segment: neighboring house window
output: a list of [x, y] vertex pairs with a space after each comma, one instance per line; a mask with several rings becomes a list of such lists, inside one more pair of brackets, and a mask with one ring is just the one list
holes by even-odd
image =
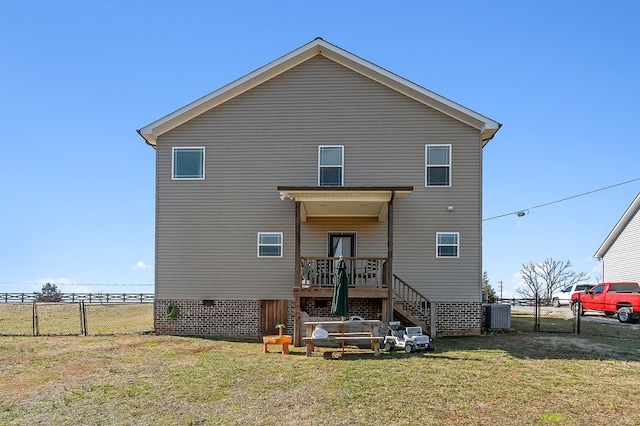
[[343, 186], [344, 146], [319, 146], [319, 154], [318, 158], [319, 170], [319, 186]]
[[442, 233], [438, 232], [440, 233], [436, 233], [436, 257], [459, 257], [459, 233]]
[[451, 186], [451, 145], [426, 145], [426, 154], [425, 186]]
[[177, 180], [185, 179], [198, 180], [204, 179], [205, 173], [205, 151], [204, 147], [173, 147], [172, 170], [172, 179]]
[[282, 257], [282, 253], [283, 243], [282, 244], [283, 234], [281, 233], [258, 233], [258, 257]]

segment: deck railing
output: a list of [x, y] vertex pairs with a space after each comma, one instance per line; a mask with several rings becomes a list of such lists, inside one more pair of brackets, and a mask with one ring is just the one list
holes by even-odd
[[[349, 278], [349, 287], [362, 288], [383, 288], [387, 286], [384, 274], [387, 258], [376, 258], [344, 257]], [[338, 257], [301, 257], [301, 287], [333, 287], [336, 277], [339, 259]]]

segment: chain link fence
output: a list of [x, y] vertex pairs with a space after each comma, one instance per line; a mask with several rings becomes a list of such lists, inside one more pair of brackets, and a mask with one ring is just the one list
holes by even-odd
[[619, 338], [626, 339], [630, 342], [634, 342], [640, 352], [640, 325], [637, 320], [627, 323], [620, 322], [616, 313], [606, 313], [581, 309], [581, 304], [577, 303], [572, 309], [574, 313], [576, 321], [576, 333], [581, 335], [595, 337]]
[[60, 302], [42, 302], [29, 295], [13, 294], [0, 294], [0, 335], [11, 336], [91, 335], [139, 333], [153, 331], [153, 295], [101, 295], [77, 294], [63, 295]]
[[552, 306], [548, 301], [539, 298], [537, 299], [513, 299], [503, 300], [502, 303], [506, 303], [511, 305], [511, 318], [512, 328], [517, 331], [538, 332], [569, 333], [576, 333], [576, 324], [574, 314], [569, 305], [563, 305], [556, 307]]
[[600, 312], [592, 311], [583, 311], [581, 316], [576, 314], [579, 310], [577, 306], [563, 305], [555, 307], [543, 299], [504, 299], [498, 303], [510, 305], [510, 329], [517, 332], [573, 333], [589, 337], [630, 339], [630, 343], [634, 341], [640, 350], [640, 323], [620, 323], [616, 315], [606, 315]]

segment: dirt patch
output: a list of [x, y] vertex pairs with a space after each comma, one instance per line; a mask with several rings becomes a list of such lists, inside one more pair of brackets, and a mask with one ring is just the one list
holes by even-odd
[[54, 395], [61, 390], [74, 386], [92, 376], [104, 371], [102, 362], [98, 360], [86, 359], [71, 359], [42, 362], [42, 359], [26, 358], [23, 363], [13, 365], [9, 374], [13, 377], [6, 377], [0, 384], [0, 399], [10, 403], [19, 403], [43, 394]]
[[602, 343], [593, 342], [593, 340], [569, 339], [565, 337], [555, 336], [537, 336], [533, 339], [541, 345], [545, 345], [548, 347], [554, 347], [558, 350], [566, 351], [571, 350], [575, 350], [581, 352], [590, 352], [599, 355], [603, 358], [606, 358], [614, 356], [618, 353], [617, 349], [610, 345]]

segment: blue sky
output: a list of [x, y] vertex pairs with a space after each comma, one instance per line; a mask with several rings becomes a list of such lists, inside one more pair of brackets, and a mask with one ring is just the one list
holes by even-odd
[[[640, 58], [638, 54], [640, 3], [635, 1], [429, 1], [399, 2], [377, 1], [272, 2], [58, 1], [24, 1], [0, 5], [1, 78], [0, 95], [2, 182], [0, 186], [0, 293], [37, 291], [43, 282], [56, 282], [64, 291], [147, 292], [153, 291], [154, 239], [154, 154], [135, 130], [246, 74], [318, 37], [504, 124], [484, 151], [484, 218], [488, 218], [550, 202], [640, 177], [637, 123], [640, 94]], [[504, 297], [512, 296], [523, 263], [543, 261], [546, 257], [573, 262], [577, 271], [589, 273], [593, 282], [601, 277], [600, 265], [592, 256], [640, 190], [640, 180], [531, 211], [524, 218], [511, 215], [484, 222], [484, 268], [497, 292], [502, 280]]]

